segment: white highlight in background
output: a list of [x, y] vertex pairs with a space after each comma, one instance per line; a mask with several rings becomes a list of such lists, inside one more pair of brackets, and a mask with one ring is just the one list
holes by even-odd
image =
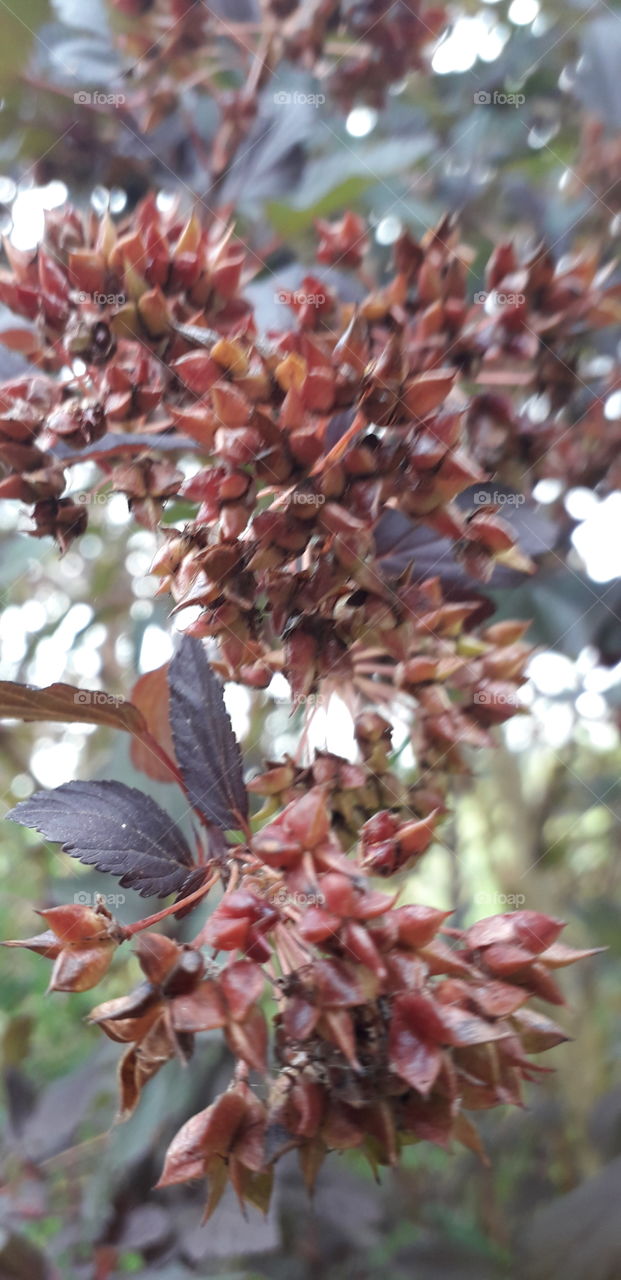
[[586, 571], [592, 581], [602, 583], [610, 581], [621, 575], [621, 492], [615, 491], [606, 497], [572, 533], [572, 542], [585, 565]]
[[22, 189], [18, 192], [11, 210], [13, 228], [10, 234], [11, 243], [20, 250], [28, 250], [36, 247], [42, 238], [44, 231], [44, 212], [60, 206], [68, 199], [68, 189], [62, 181], [54, 180], [45, 186]]
[[361, 138], [367, 136], [375, 128], [378, 118], [378, 113], [375, 109], [364, 106], [360, 106], [352, 109], [349, 114], [346, 121], [346, 130], [352, 137]]

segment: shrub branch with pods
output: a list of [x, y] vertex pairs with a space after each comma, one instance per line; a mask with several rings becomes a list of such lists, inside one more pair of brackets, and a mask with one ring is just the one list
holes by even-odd
[[[145, 896], [176, 896], [173, 904], [128, 927], [113, 918], [102, 900], [94, 907], [74, 903], [43, 911], [44, 933], [5, 945], [28, 948], [53, 961], [51, 991], [85, 991], [102, 981], [118, 947], [134, 937], [143, 979], [130, 994], [97, 1005], [89, 1020], [125, 1049], [119, 1067], [120, 1115], [131, 1115], [147, 1082], [173, 1057], [189, 1062], [199, 1033], [220, 1029], [236, 1062], [230, 1087], [184, 1125], [168, 1149], [160, 1187], [207, 1176], [209, 1215], [230, 1179], [241, 1201], [267, 1208], [278, 1156], [296, 1147], [309, 1189], [328, 1151], [360, 1148], [374, 1168], [397, 1162], [403, 1143], [424, 1139], [447, 1145], [453, 1139], [483, 1153], [470, 1112], [521, 1099], [521, 1084], [542, 1072], [528, 1057], [567, 1038], [551, 1019], [526, 1007], [532, 997], [558, 1005], [563, 1000], [552, 971], [587, 955], [558, 943], [563, 923], [528, 909], [484, 920], [464, 931], [447, 927], [447, 913], [427, 906], [399, 905], [399, 892], [379, 890], [373, 877], [409, 868], [432, 842], [438, 809], [420, 819], [390, 770], [390, 725], [376, 712], [363, 712], [355, 722], [361, 764], [321, 751], [306, 769], [287, 759], [250, 783], [250, 792], [265, 795], [275, 816], [250, 818], [241, 755], [224, 706], [221, 687], [199, 639], [185, 635], [167, 671], [172, 752], [151, 757], [150, 772], [177, 777], [200, 827], [194, 852], [180, 829], [152, 798], [118, 781], [71, 782], [19, 803], [9, 816]], [[38, 700], [6, 684], [0, 691], [4, 707], [27, 718], [72, 718], [72, 687], [53, 685]], [[191, 943], [180, 944], [156, 928], [167, 916], [187, 913], [219, 885], [223, 894]], [[138, 706], [121, 702], [104, 713], [144, 746], [152, 737]], [[83, 713], [97, 721], [100, 703], [93, 702]]]
[[267, 0], [259, 6], [247, 5], [251, 15], [246, 21], [235, 20], [223, 5], [208, 6], [189, 0], [112, 0], [113, 6], [131, 21], [119, 31], [119, 46], [125, 60], [130, 103], [147, 131], [167, 116], [183, 88], [208, 94], [219, 106], [220, 122], [211, 157], [211, 174], [216, 181], [226, 172], [235, 152], [258, 120], [258, 91], [268, 86], [291, 100], [280, 73], [287, 64], [313, 74], [335, 102], [345, 109], [358, 99], [382, 107], [387, 90], [411, 72], [424, 70], [429, 53], [449, 21], [445, 7], [412, 0], [364, 0], [363, 4], [337, 0]]
[[[91, 1021], [125, 1047], [120, 1069], [121, 1114], [130, 1114], [149, 1080], [174, 1056], [188, 1062], [198, 1034], [220, 1029], [236, 1062], [230, 1088], [184, 1126], [169, 1148], [160, 1186], [206, 1176], [210, 1213], [229, 1179], [242, 1201], [266, 1207], [278, 1156], [296, 1147], [310, 1188], [327, 1151], [360, 1148], [374, 1168], [395, 1163], [404, 1144], [423, 1139], [482, 1150], [470, 1112], [520, 1100], [521, 1085], [543, 1071], [529, 1057], [566, 1039], [554, 1022], [527, 1006], [531, 999], [562, 1003], [552, 971], [586, 955], [558, 942], [563, 923], [530, 910], [500, 915], [459, 931], [434, 907], [399, 904], [401, 877], [430, 846], [450, 802], [450, 779], [467, 769], [469, 749], [490, 747], [492, 727], [515, 714], [529, 651], [523, 622], [495, 622], [486, 587], [518, 581], [556, 536], [529, 500], [532, 482], [545, 474], [613, 484], [619, 442], [597, 396], [585, 406], [578, 356], [596, 329], [619, 324], [621, 305], [605, 250], [557, 261], [543, 248], [521, 257], [510, 243], [495, 247], [486, 270], [487, 298], [469, 301], [470, 250], [450, 216], [418, 241], [405, 231], [394, 245], [392, 275], [375, 276], [365, 222], [354, 213], [318, 225], [318, 269], [282, 298], [283, 328], [265, 333], [244, 289], [265, 264], [239, 241], [227, 219], [159, 208], [154, 192], [120, 223], [66, 206], [47, 215], [44, 242], [32, 253], [5, 244], [8, 267], [0, 272], [0, 299], [22, 322], [0, 336], [37, 368], [0, 386], [0, 496], [32, 506], [35, 537], [54, 535], [62, 551], [88, 527], [87, 505], [69, 488], [75, 463], [96, 463], [105, 491], [125, 493], [132, 515], [160, 539], [153, 570], [177, 611], [200, 607], [168, 668], [141, 678], [130, 701], [80, 700], [68, 684], [40, 690], [0, 681], [0, 714], [17, 719], [111, 723], [132, 736], [132, 759], [152, 780], [179, 784], [197, 825], [194, 848], [155, 800], [120, 782], [72, 782], [18, 804], [11, 817], [146, 897], [175, 897], [171, 905], [127, 927], [104, 906], [66, 905], [44, 911], [45, 932], [7, 945], [28, 947], [53, 961], [52, 990], [86, 991], [103, 979], [119, 946], [133, 938], [144, 979], [132, 994], [96, 1006]], [[354, 764], [325, 751], [273, 761], [248, 784], [222, 697], [220, 677], [264, 690], [278, 672], [289, 680], [294, 708], [338, 691], [352, 711], [359, 757]], [[364, 24], [377, 6], [271, 4], [290, 58], [321, 60], [352, 17]], [[375, 46], [355, 56], [377, 61], [376, 95], [409, 68], [395, 62], [407, 6], [391, 5], [373, 26]], [[123, 1], [118, 8], [166, 23], [175, 9], [174, 57], [191, 57], [183, 43], [197, 8]], [[398, 705], [410, 718], [417, 773], [408, 784], [393, 763], [390, 718]], [[157, 927], [221, 895], [191, 943], [181, 944]], [[526, 390], [550, 397], [550, 418], [535, 428], [519, 408]], [[162, 507], [179, 496], [196, 507], [182, 527], [161, 526]], [[356, 302], [340, 299], [333, 268], [350, 270]], [[244, 133], [234, 127], [222, 155], [221, 173]], [[188, 480], [176, 464], [189, 456], [199, 464]], [[277, 38], [271, 26], [262, 67]]]

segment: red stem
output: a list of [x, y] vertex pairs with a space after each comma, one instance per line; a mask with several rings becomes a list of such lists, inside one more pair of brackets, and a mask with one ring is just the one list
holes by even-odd
[[159, 922], [170, 915], [175, 914], [193, 902], [197, 901], [208, 893], [218, 879], [217, 872], [201, 887], [185, 898], [144, 919], [124, 928], [124, 938], [127, 940], [147, 928]]

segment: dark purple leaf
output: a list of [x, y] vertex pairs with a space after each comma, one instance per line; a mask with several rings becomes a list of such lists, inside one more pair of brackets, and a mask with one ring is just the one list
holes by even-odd
[[242, 758], [224, 702], [221, 683], [211, 668], [200, 639], [185, 635], [169, 667], [170, 718], [176, 755], [191, 804], [210, 822], [224, 830], [239, 827], [239, 819], [247, 817], [247, 797], [243, 776]]
[[374, 533], [375, 548], [378, 566], [383, 577], [387, 580], [399, 578], [410, 569], [416, 568], [416, 578], [420, 576], [418, 570], [419, 559], [426, 550], [426, 560], [432, 560], [427, 547], [450, 547], [448, 540], [439, 538], [435, 533], [423, 524], [415, 524], [404, 514], [394, 509], [388, 509], [382, 515], [375, 526]]
[[121, 886], [135, 889], [142, 896], [164, 897], [181, 892], [193, 868], [192, 856], [184, 835], [166, 813], [147, 795], [116, 781], [72, 781], [51, 791], [41, 791], [16, 806], [7, 816], [22, 825], [35, 828], [48, 840], [62, 842], [64, 851], [86, 864], [119, 877]]
[[328, 452], [334, 447], [351, 426], [355, 415], [355, 410], [351, 408], [349, 409], [341, 410], [334, 414], [328, 423], [324, 440], [325, 451]]
[[[445, 589], [460, 588], [475, 584], [475, 580], [455, 558], [453, 541], [440, 536], [424, 522], [413, 523], [407, 516], [396, 510], [390, 509], [382, 514], [374, 529], [377, 568], [382, 578], [388, 582], [401, 578], [411, 583], [418, 583], [430, 577], [439, 577]], [[477, 592], [481, 592], [482, 584], [476, 581]]]
[[[208, 864], [196, 866], [189, 874], [177, 896], [177, 901], [184, 900], [202, 887], [211, 873], [212, 867]], [[188, 906], [182, 907], [175, 915], [175, 919], [180, 920], [193, 911], [196, 904], [192, 903]], [[212, 857], [216, 851], [215, 844], [212, 838], [209, 845], [209, 853]], [[224, 837], [218, 833], [218, 839], [222, 838], [224, 852], [225, 846]]]
[[[526, 555], [533, 557], [544, 554], [554, 548], [559, 538], [559, 529], [542, 508], [534, 501], [525, 497], [509, 486], [493, 481], [486, 481], [470, 486], [456, 498], [456, 505], [467, 514], [496, 510], [509, 525], [520, 550]], [[492, 586], [500, 585], [496, 576], [492, 577]], [[523, 574], [518, 577], [523, 580]]]
[[[374, 529], [377, 568], [385, 581], [392, 581], [408, 573], [410, 582], [419, 582], [430, 576], [438, 576], [445, 588], [461, 588], [472, 585], [479, 593], [521, 583], [527, 575], [502, 566], [496, 567], [488, 583], [483, 584], [474, 579], [455, 557], [453, 541], [440, 536], [423, 521], [415, 522], [397, 510], [389, 509], [382, 514]], [[456, 498], [456, 505], [469, 514], [497, 509], [510, 526], [520, 550], [530, 557], [542, 554], [554, 546], [557, 536], [554, 526], [546, 515], [531, 501], [510, 501], [520, 496], [508, 487], [495, 482], [485, 482], [471, 486]]]
[[58, 441], [48, 451], [53, 457], [65, 463], [80, 462], [87, 460], [95, 460], [100, 456], [106, 456], [139, 452], [149, 449], [155, 452], [190, 451], [200, 451], [201, 446], [194, 440], [176, 433], [164, 434], [144, 434], [116, 433], [110, 432], [100, 439], [85, 447], [78, 450], [62, 441]]

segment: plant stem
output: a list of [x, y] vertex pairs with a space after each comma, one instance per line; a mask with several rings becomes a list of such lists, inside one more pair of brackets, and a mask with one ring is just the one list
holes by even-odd
[[124, 933], [125, 940], [153, 925], [158, 923], [163, 919], [183, 909], [187, 906], [205, 896], [219, 878], [217, 872], [202, 886], [184, 899], [176, 902], [154, 914], [125, 928]]

